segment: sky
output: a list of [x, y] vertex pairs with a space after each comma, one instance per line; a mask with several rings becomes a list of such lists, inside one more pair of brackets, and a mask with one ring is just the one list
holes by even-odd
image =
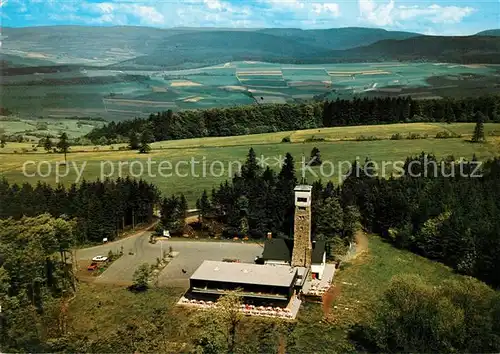
[[486, 29], [500, 28], [500, 0], [346, 0], [142, 0], [0, 0], [0, 18], [2, 27], [21, 27], [47, 25], [81, 25], [102, 26], [125, 25], [158, 27], [162, 28], [179, 27], [214, 27], [249, 28], [280, 27], [310, 29], [348, 27], [376, 27], [391, 30], [402, 30], [434, 35], [462, 35], [473, 34]]

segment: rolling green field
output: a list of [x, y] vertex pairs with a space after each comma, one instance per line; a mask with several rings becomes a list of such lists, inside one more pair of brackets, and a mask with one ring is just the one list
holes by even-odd
[[481, 94], [498, 92], [498, 65], [467, 65], [424, 63], [400, 63], [394, 62], [376, 63], [299, 65], [253, 62], [229, 62], [224, 64], [196, 69], [161, 71], [145, 70], [141, 71], [100, 69], [76, 70], [65, 72], [6, 76], [2, 86], [1, 98], [4, 106], [22, 117], [32, 116], [55, 117], [99, 117], [111, 120], [127, 119], [169, 109], [175, 110], [220, 107], [258, 103], [291, 103], [312, 99], [316, 96], [330, 99], [372, 96], [388, 96], [411, 95], [422, 98], [451, 96], [465, 92], [469, 94]]
[[[254, 148], [258, 157], [263, 157], [266, 164], [275, 169], [279, 169], [279, 161], [288, 151], [295, 159], [298, 178], [305, 177], [310, 183], [321, 176], [322, 181], [331, 180], [339, 184], [350, 163], [357, 159], [362, 162], [367, 157], [381, 165], [383, 161], [403, 161], [410, 155], [416, 155], [424, 151], [442, 158], [452, 155], [457, 159], [470, 159], [474, 153], [480, 160], [500, 155], [500, 137], [489, 136], [486, 144], [473, 144], [468, 141], [475, 125], [468, 123], [448, 124], [415, 123], [408, 124], [331, 128], [230, 137], [204, 138], [159, 142], [152, 144], [152, 152], [144, 156], [134, 151], [117, 151], [120, 145], [93, 147], [72, 147], [72, 153], [68, 154], [68, 166], [59, 166], [60, 177], [56, 177], [56, 165], [64, 159], [61, 154], [48, 154], [41, 151], [30, 153], [21, 153], [23, 144], [9, 143], [0, 152], [0, 174], [13, 182], [27, 182], [34, 183], [39, 180], [54, 184], [58, 182], [69, 184], [78, 180], [78, 176], [90, 180], [97, 178], [135, 176], [154, 183], [165, 193], [184, 193], [192, 207], [204, 189], [208, 190], [233, 176], [245, 159], [250, 147]], [[321, 168], [315, 167], [311, 171], [303, 168], [302, 159], [308, 159], [313, 147], [319, 147], [323, 161], [330, 161]], [[400, 133], [404, 136], [410, 133], [427, 134], [429, 138], [414, 140], [390, 140], [391, 135]], [[434, 139], [436, 133], [446, 130], [462, 134], [462, 138]], [[485, 124], [486, 134], [500, 131], [500, 124]], [[383, 140], [367, 141], [355, 141], [361, 135], [372, 136]], [[393, 165], [385, 167], [385, 175], [389, 176], [393, 170]], [[282, 138], [288, 135], [293, 143], [281, 143]], [[305, 142], [313, 137], [325, 139], [325, 141]], [[23, 165], [28, 162], [26, 169], [27, 176], [23, 172]]]

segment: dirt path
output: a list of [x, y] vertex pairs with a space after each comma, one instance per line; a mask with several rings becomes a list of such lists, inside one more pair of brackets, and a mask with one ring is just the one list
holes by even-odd
[[[332, 306], [336, 299], [341, 295], [342, 291], [342, 283], [337, 282], [336, 284], [332, 284], [328, 291], [323, 294], [322, 299], [323, 320], [330, 323], [335, 320], [335, 317], [331, 314]], [[351, 262], [358, 259], [359, 260], [355, 263], [359, 263], [360, 256], [361, 257], [369, 252], [368, 244], [369, 242], [367, 235], [362, 231], [358, 231], [355, 235], [355, 250], [353, 254], [348, 258], [347, 262]]]
[[150, 224], [134, 230], [130, 233], [123, 234], [117, 239], [113, 241], [103, 244], [81, 249], [77, 249], [77, 252], [82, 251], [98, 250], [109, 247], [118, 246], [128, 239], [140, 236], [149, 230], [154, 228], [159, 222], [158, 220]]
[[369, 250], [368, 245], [369, 241], [367, 235], [362, 231], [358, 231], [355, 235], [356, 248], [356, 252], [353, 258], [356, 258], [363, 254], [368, 253]]

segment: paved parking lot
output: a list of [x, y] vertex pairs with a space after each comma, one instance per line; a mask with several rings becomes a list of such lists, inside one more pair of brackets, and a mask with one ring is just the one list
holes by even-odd
[[124, 255], [116, 261], [102, 274], [96, 278], [95, 282], [123, 284], [131, 283], [134, 272], [141, 263], [156, 264], [156, 257], [161, 257], [162, 249], [168, 251], [170, 246], [178, 255], [162, 271], [159, 276], [159, 286], [174, 286], [187, 287], [189, 277], [204, 260], [212, 260], [219, 261], [225, 258], [233, 258], [238, 259], [242, 262], [254, 262], [255, 257], [262, 254], [262, 246], [258, 244], [235, 242], [192, 241], [176, 240], [160, 241], [155, 244], [148, 243], [151, 232], [143, 232], [136, 235], [111, 243], [77, 251], [77, 259], [81, 262], [87, 263], [94, 257], [98, 255], [107, 255], [109, 251], [119, 252], [122, 246]]
[[160, 285], [180, 286], [184, 287], [188, 286], [188, 279], [204, 260], [220, 261], [224, 258], [231, 258], [238, 259], [242, 262], [253, 263], [256, 256], [262, 255], [262, 246], [251, 243], [231, 242], [214, 242], [192, 241], [165, 241], [167, 247], [172, 246], [175, 251], [179, 252], [178, 256], [160, 273], [159, 282]]

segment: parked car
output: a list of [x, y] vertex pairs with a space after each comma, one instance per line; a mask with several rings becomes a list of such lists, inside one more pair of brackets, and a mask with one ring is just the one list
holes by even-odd
[[88, 267], [87, 269], [90, 271], [93, 271], [97, 269], [98, 267], [98, 263], [96, 262], [92, 262]]
[[108, 260], [108, 257], [104, 256], [97, 256], [93, 258], [92, 257], [92, 261], [97, 262], [104, 262]]

